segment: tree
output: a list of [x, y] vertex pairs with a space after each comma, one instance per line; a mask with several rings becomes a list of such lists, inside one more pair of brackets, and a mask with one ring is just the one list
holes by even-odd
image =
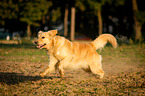
[[64, 21], [64, 36], [67, 36], [68, 26], [67, 21], [68, 23], [68, 16], [69, 10], [69, 6], [71, 6], [71, 29], [70, 27], [71, 31], [70, 34], [70, 38], [72, 41], [75, 40], [75, 12], [76, 8], [74, 7], [77, 7], [81, 9], [83, 12], [85, 9], [85, 7], [83, 3], [83, 0], [71, 0], [73, 1], [66, 0], [65, 4], [66, 2], [65, 7]]
[[102, 9], [102, 6], [106, 4], [106, 3], [110, 4], [110, 5], [114, 2], [116, 6], [123, 5], [124, 5], [125, 0], [88, 0], [88, 3], [90, 7], [90, 9], [92, 9], [95, 15], [98, 16], [98, 26], [99, 30], [98, 31], [99, 35], [102, 34], [103, 25], [102, 21], [103, 22], [101, 13]]
[[8, 19], [17, 19], [18, 18], [19, 8], [18, 2], [20, 1], [16, 2], [13, 1], [15, 0], [1, 0], [0, 3], [0, 24], [5, 25], [5, 20]]
[[67, 22], [68, 24], [68, 12], [69, 14], [68, 5], [67, 3], [65, 6], [65, 8], [64, 21], [64, 36], [67, 37], [68, 26]]
[[57, 21], [58, 18], [62, 16], [61, 15], [60, 7], [55, 8], [57, 9], [53, 9], [52, 14], [52, 20], [53, 22]]
[[142, 25], [145, 21], [145, 11], [139, 11], [138, 8], [137, 1], [136, 0], [132, 0], [132, 6], [134, 7], [132, 7], [134, 15], [133, 14], [134, 23], [135, 37], [135, 42], [141, 42], [142, 40], [142, 32], [141, 34]]
[[39, 24], [40, 23], [36, 22], [42, 19], [42, 16], [46, 15], [48, 11], [48, 9], [52, 4], [53, 3], [46, 1], [48, 0], [30, 0], [26, 1], [22, 1], [22, 3], [20, 5], [21, 12], [20, 13], [20, 21], [27, 23], [27, 37], [30, 37], [31, 36], [31, 32], [30, 27], [31, 25], [35, 26], [39, 26]]
[[103, 26], [102, 19], [101, 11], [102, 5], [103, 5], [107, 2], [109, 1], [107, 0], [103, 0], [99, 1], [93, 0], [88, 0], [89, 5], [92, 10], [93, 10], [95, 15], [98, 16], [98, 22], [99, 26], [98, 24], [99, 32], [98, 32], [100, 36], [102, 33]]
[[[81, 10], [80, 11], [83, 13], [84, 13], [86, 9], [87, 6], [86, 5], [84, 0], [77, 0], [75, 4], [76, 8], [80, 10], [78, 10], [77, 11]], [[83, 20], [81, 20], [80, 21], [80, 28], [83, 28], [84, 27]], [[82, 15], [81, 18], [82, 19], [84, 18], [84, 15]]]
[[70, 36], [72, 36], [70, 38], [72, 41], [75, 40], [75, 7], [72, 7], [71, 10], [71, 32]]

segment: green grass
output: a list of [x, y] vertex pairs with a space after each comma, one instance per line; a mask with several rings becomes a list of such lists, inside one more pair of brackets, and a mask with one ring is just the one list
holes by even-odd
[[41, 62], [48, 61], [48, 57], [47, 59], [48, 56], [45, 50], [42, 50], [38, 49], [33, 45], [12, 45], [14, 46], [10, 45], [0, 45], [1, 46], [0, 49], [1, 53], [0, 51], [0, 56], [5, 57], [7, 57], [3, 59], [2, 57], [0, 60], [13, 61], [19, 62], [28, 61], [33, 63], [36, 62]]
[[108, 57], [109, 56], [111, 58], [117, 57], [122, 58], [127, 58], [131, 59], [129, 58], [133, 59], [132, 58], [136, 61], [138, 58], [140, 61], [141, 62], [145, 62], [145, 58], [144, 60], [145, 56], [145, 44], [141, 44], [143, 45], [126, 45], [118, 46], [116, 49], [112, 48], [112, 46], [105, 47], [100, 54], [104, 57]]
[[[28, 44], [10, 45], [6, 45], [2, 44], [0, 46], [0, 56], [6, 56], [8, 59], [12, 57], [18, 57], [14, 59], [17, 61], [21, 61], [22, 60], [23, 62], [23, 59], [19, 57], [25, 57], [25, 60], [27, 60], [31, 59], [30, 62], [35, 62], [43, 60], [41, 61], [43, 61], [47, 59], [46, 57], [48, 57], [46, 52], [43, 48], [42, 50], [36, 48], [35, 45], [29, 44]], [[98, 53], [104, 56], [111, 56], [109, 57], [119, 55], [119, 57], [126, 57], [135, 56], [137, 58], [141, 58], [141, 59], [145, 57], [145, 45], [143, 44], [141, 45], [129, 45], [117, 46], [119, 47], [115, 49], [111, 46], [106, 46], [101, 50], [97, 50]], [[35, 58], [40, 59], [35, 61], [34, 59], [37, 59]], [[141, 61], [144, 62], [144, 61], [145, 60]], [[14, 60], [13, 58], [12, 60]], [[46, 58], [43, 58], [44, 57]]]

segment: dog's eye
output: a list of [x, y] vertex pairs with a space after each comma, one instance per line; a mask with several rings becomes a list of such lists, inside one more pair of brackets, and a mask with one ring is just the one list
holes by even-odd
[[42, 37], [43, 40], [45, 37]]

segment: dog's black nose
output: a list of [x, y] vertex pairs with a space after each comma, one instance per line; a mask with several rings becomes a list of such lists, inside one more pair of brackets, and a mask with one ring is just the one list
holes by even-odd
[[38, 44], [37, 40], [36, 42], [35, 40], [34, 44]]

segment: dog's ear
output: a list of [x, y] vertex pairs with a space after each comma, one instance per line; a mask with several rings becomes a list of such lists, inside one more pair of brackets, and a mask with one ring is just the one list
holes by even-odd
[[43, 32], [44, 31], [39, 31], [38, 34], [39, 37]]
[[50, 33], [53, 37], [54, 36], [57, 34], [57, 30], [51, 30]]

